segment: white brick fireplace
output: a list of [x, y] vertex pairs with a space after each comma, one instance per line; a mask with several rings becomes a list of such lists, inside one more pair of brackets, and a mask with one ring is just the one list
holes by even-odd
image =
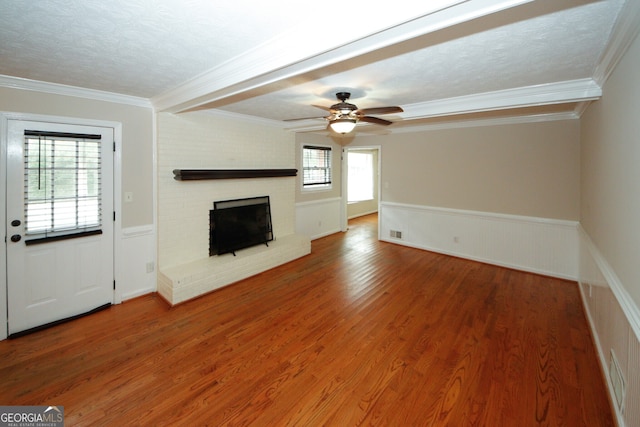
[[[310, 250], [310, 241], [308, 237], [295, 234], [295, 177], [255, 178], [191, 181], [178, 181], [174, 179], [173, 169], [295, 169], [295, 140], [293, 134], [267, 125], [249, 123], [208, 113], [190, 113], [178, 115], [161, 113], [157, 115], [158, 155], [158, 293], [171, 304], [177, 304], [308, 254]], [[237, 257], [231, 254], [209, 257], [209, 212], [215, 201], [263, 196], [270, 196], [273, 229], [275, 240], [267, 245], [248, 248], [237, 252]]]

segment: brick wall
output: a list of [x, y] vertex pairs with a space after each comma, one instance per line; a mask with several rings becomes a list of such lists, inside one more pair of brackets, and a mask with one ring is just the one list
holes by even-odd
[[158, 229], [158, 263], [160, 270], [191, 262], [208, 257], [208, 215], [214, 201], [270, 195], [274, 234], [276, 238], [295, 233], [295, 193], [296, 177], [275, 178], [195, 181], [177, 181], [173, 179], [173, 169], [222, 169], [295, 168], [295, 138], [293, 134], [274, 127], [206, 113], [189, 113], [178, 115], [161, 113], [157, 115]]

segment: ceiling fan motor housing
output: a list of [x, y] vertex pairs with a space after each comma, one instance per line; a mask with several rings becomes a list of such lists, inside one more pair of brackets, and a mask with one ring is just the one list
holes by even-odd
[[353, 104], [344, 102], [340, 102], [342, 103], [338, 103], [331, 106], [331, 110], [338, 112], [342, 115], [347, 115], [356, 110], [357, 110], [357, 106]]
[[[377, 117], [370, 116], [367, 114], [388, 114], [402, 112], [402, 108], [398, 106], [379, 107], [371, 108], [359, 109], [356, 105], [346, 102], [352, 94], [348, 92], [337, 92], [336, 97], [340, 102], [335, 104], [328, 108], [323, 106], [313, 105], [326, 111], [328, 110], [330, 114], [322, 118], [329, 122], [329, 126], [333, 129], [336, 123], [340, 129], [345, 129], [348, 122], [350, 126], [348, 131], [335, 131], [339, 133], [346, 133], [352, 130], [355, 124], [362, 121], [379, 125], [391, 125], [391, 121], [382, 119]], [[302, 119], [290, 119], [293, 120], [305, 120], [311, 118], [304, 118]], [[344, 124], [344, 127], [339, 126]]]
[[342, 102], [332, 105], [330, 108], [333, 113], [339, 118], [346, 115], [350, 115], [350, 114], [359, 108], [355, 105], [345, 101], [352, 95], [348, 92], [337, 92], [336, 97]]

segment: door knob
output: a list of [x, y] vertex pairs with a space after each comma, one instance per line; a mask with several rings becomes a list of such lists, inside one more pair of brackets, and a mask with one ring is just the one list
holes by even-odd
[[17, 220], [13, 220], [11, 223], [12, 226], [16, 227], [21, 225], [21, 221], [16, 219]]
[[21, 235], [17, 234], [15, 234], [11, 236], [11, 241], [14, 242], [19, 242], [21, 239]]

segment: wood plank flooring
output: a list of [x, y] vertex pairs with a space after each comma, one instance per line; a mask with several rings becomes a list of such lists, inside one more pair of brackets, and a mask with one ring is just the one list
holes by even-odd
[[614, 423], [576, 283], [483, 264], [376, 241], [376, 215], [353, 220], [349, 231], [313, 241], [310, 255], [171, 309], [156, 295], [148, 295], [71, 322], [16, 339], [0, 342], [0, 405], [64, 405], [66, 425], [139, 426], [163, 425], [260, 426], [610, 426]]

